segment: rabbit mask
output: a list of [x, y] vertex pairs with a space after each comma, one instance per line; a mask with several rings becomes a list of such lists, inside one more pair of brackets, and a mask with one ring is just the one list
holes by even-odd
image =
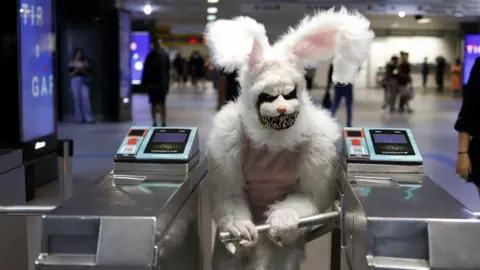
[[[338, 12], [331, 10], [319, 12], [302, 20], [297, 27], [291, 29], [274, 44], [270, 46], [266, 33], [265, 27], [251, 18], [242, 16], [229, 20], [218, 20], [207, 25], [205, 35], [206, 43], [210, 50], [211, 59], [213, 64], [222, 68], [227, 71], [237, 70], [239, 75], [238, 79], [241, 89], [241, 94], [237, 101], [243, 110], [241, 116], [247, 131], [255, 130], [256, 136], [266, 137], [277, 136], [274, 132], [294, 132], [298, 135], [307, 123], [298, 123], [302, 118], [304, 104], [308, 103], [312, 106], [309, 94], [305, 91], [305, 81], [304, 76], [305, 68], [316, 66], [320, 61], [333, 60], [334, 70], [332, 78], [335, 83], [353, 83], [359, 68], [368, 55], [374, 34], [370, 29], [370, 23], [360, 13], [349, 13], [343, 8]], [[298, 131], [289, 131], [296, 126], [300, 126]], [[290, 136], [293, 134], [281, 134]]]

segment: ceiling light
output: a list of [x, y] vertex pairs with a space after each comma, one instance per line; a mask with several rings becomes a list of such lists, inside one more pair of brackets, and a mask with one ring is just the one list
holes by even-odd
[[208, 15], [207, 18], [208, 21], [212, 21], [216, 20], [216, 15]]
[[417, 23], [420, 24], [426, 24], [431, 22], [432, 20], [429, 18], [421, 18], [417, 20]]
[[208, 7], [207, 10], [208, 13], [211, 14], [216, 14], [218, 12], [218, 8], [216, 7]]
[[146, 5], [145, 5], [143, 10], [146, 15], [150, 15], [152, 11], [152, 6], [148, 4]]
[[462, 13], [458, 12], [456, 14], [455, 12], [455, 17], [463, 17], [464, 15]]
[[218, 0], [207, 0], [208, 3], [213, 3], [211, 4], [217, 3], [220, 1]]
[[398, 14], [398, 16], [402, 18], [406, 16], [406, 13], [404, 11], [400, 11]]

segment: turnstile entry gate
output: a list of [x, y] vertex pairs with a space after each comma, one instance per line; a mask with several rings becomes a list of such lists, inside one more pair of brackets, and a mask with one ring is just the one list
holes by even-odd
[[206, 187], [203, 183], [207, 173], [206, 159], [200, 155], [198, 133], [196, 128], [165, 128], [134, 126], [128, 132], [115, 157], [114, 170], [42, 217], [42, 226], [41, 253], [36, 261], [36, 270], [89, 270], [93, 269], [106, 270], [131, 270], [174, 269], [182, 270], [201, 269], [209, 269], [211, 246], [211, 222], [207, 200]]
[[399, 270], [414, 269], [440, 269], [445, 270], [480, 269], [480, 222], [470, 211], [443, 189], [431, 180], [423, 171], [423, 160], [412, 133], [409, 129], [393, 128], [344, 128], [342, 163], [339, 180], [342, 213], [340, 221], [341, 231], [341, 270], [393, 269]]
[[[130, 129], [115, 156], [114, 170], [57, 207], [0, 206], [0, 213], [22, 214], [48, 212], [42, 218], [42, 235], [41, 252], [36, 261], [36, 270], [191, 270], [196, 269], [209, 270], [212, 248], [212, 225], [208, 207], [208, 188], [204, 183], [207, 173], [207, 161], [199, 152], [197, 128], [164, 128], [137, 126]], [[332, 231], [331, 270], [414, 270], [476, 270], [480, 269], [480, 221], [458, 201], [423, 173], [423, 160], [410, 129], [374, 128], [345, 128], [342, 153], [338, 168], [338, 201], [334, 203], [332, 211], [301, 219], [301, 226], [312, 226], [308, 240], [312, 240]], [[228, 232], [218, 232], [223, 242], [235, 241]], [[261, 224], [256, 227], [259, 233], [268, 231], [269, 224]]]

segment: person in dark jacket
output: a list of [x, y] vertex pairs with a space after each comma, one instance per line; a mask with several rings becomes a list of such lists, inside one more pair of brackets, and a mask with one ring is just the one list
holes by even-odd
[[428, 77], [430, 70], [427, 57], [425, 57], [423, 62], [421, 71], [422, 77], [422, 84], [424, 89], [426, 89], [427, 84], [428, 80]]
[[157, 126], [156, 116], [159, 112], [161, 116], [161, 125], [166, 127], [166, 113], [165, 102], [169, 87], [169, 75], [170, 61], [167, 53], [159, 46], [153, 45], [154, 47], [151, 52], [147, 56], [144, 65], [142, 76], [142, 85], [148, 93], [151, 106], [151, 113], [153, 122], [153, 126]]
[[444, 58], [441, 56], [440, 56], [436, 58], [436, 66], [435, 75], [437, 87], [437, 92], [439, 93], [443, 92], [444, 86], [444, 75], [446, 66], [446, 62]]
[[191, 78], [193, 87], [194, 86], [198, 91], [198, 81], [201, 80], [202, 82], [205, 77], [205, 61], [204, 59], [199, 52], [199, 51], [194, 50], [192, 53], [189, 60], [189, 71]]
[[475, 184], [480, 189], [480, 124], [478, 123], [480, 118], [480, 57], [477, 58], [473, 67], [467, 84], [465, 90], [462, 106], [455, 124], [455, 130], [459, 131], [458, 148], [456, 170], [459, 175], [464, 179]]

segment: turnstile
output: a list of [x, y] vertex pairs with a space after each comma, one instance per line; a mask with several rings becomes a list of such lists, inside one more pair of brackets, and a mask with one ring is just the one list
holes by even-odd
[[[28, 269], [27, 238], [26, 217], [20, 216], [4, 216], [0, 215], [0, 269]], [[26, 204], [25, 189], [25, 183], [24, 170], [21, 150], [10, 150], [2, 149], [0, 152], [0, 204], [10, 205], [15, 204]]]
[[480, 222], [470, 211], [443, 189], [431, 180], [423, 171], [423, 161], [410, 129], [380, 128], [345, 128], [344, 133], [342, 163], [339, 173], [339, 180], [342, 214], [340, 223], [341, 229], [341, 270], [394, 269], [400, 270], [413, 269], [480, 269]]
[[211, 222], [207, 200], [206, 187], [203, 183], [207, 173], [206, 159], [200, 155], [198, 147], [198, 134], [196, 128], [176, 128], [132, 127], [128, 132], [115, 158], [114, 170], [42, 217], [42, 236], [41, 253], [36, 261], [36, 270], [117, 270], [121, 269], [130, 270], [175, 269], [181, 270], [202, 269], [209, 269], [211, 248]]

